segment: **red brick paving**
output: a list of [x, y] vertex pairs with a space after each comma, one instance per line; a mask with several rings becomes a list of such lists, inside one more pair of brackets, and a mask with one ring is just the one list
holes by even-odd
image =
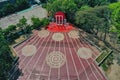
[[[83, 37], [81, 37], [77, 39], [71, 38], [68, 36], [68, 32], [62, 32], [62, 33], [64, 36], [64, 40], [60, 41], [56, 41], [52, 40], [52, 35], [57, 32], [50, 32], [49, 36], [45, 37], [46, 38], [42, 37], [42, 38], [37, 35], [38, 34], [37, 30], [36, 32], [34, 32], [33, 36], [26, 41], [19, 45], [20, 46], [15, 47], [15, 50], [17, 54], [19, 57], [19, 68], [23, 70], [22, 71], [23, 75], [19, 77], [19, 79], [17, 80], [106, 80], [105, 76], [104, 75], [96, 64], [95, 65], [94, 59], [95, 59], [98, 54], [99, 56], [99, 51], [94, 47], [87, 42], [85, 41]], [[54, 68], [48, 65], [46, 61], [46, 56], [52, 52], [55, 51], [60, 51], [66, 57], [66, 61], [65, 64], [58, 68]], [[93, 52], [92, 57], [88, 59], [84, 59], [79, 57], [77, 54], [78, 49], [82, 47], [85, 47], [91, 49]], [[36, 53], [34, 55], [30, 56], [26, 56], [22, 55], [22, 48], [28, 45], [34, 45], [37, 49]]]

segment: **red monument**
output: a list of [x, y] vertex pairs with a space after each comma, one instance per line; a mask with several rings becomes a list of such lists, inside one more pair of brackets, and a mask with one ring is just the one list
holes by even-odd
[[56, 12], [55, 17], [56, 23], [59, 25], [63, 25], [64, 24], [64, 20], [67, 20], [64, 18], [66, 18], [64, 13], [62, 12]]
[[67, 22], [66, 18], [65, 13], [64, 13], [60, 11], [58, 12], [56, 12], [53, 19], [52, 18], [52, 22], [50, 22], [50, 23], [47, 27], [49, 28], [46, 28], [50, 31], [55, 32], [65, 32], [69, 31], [73, 29], [73, 26]]

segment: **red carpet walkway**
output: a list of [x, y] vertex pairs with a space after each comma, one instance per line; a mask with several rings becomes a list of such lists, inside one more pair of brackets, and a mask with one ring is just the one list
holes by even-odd
[[41, 30], [43, 31], [34, 31], [34, 34], [26, 41], [14, 48], [17, 54], [19, 57], [19, 68], [23, 70], [22, 71], [23, 75], [20, 76], [18, 80], [106, 80], [105, 76], [104, 75], [100, 70], [98, 66], [95, 64], [94, 59], [99, 55], [99, 51], [93, 46], [91, 46], [81, 35], [79, 38], [78, 33], [79, 35], [78, 31], [62, 32], [63, 33], [50, 32], [46, 30]]

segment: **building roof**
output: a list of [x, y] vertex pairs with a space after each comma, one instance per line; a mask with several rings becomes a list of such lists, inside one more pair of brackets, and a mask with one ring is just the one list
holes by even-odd
[[64, 17], [62, 18], [65, 19], [65, 13], [64, 13], [60, 11], [59, 11], [55, 13], [55, 17], [56, 16], [60, 15]]

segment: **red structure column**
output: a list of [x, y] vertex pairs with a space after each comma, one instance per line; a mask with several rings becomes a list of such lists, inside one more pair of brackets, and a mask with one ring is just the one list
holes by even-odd
[[59, 25], [63, 25], [65, 23], [63, 23], [65, 18], [65, 14], [62, 12], [57, 12], [55, 15], [55, 19], [57, 24]]
[[[64, 13], [59, 11], [60, 12], [56, 12], [54, 16], [54, 19], [52, 19], [52, 23], [47, 26], [47, 29], [54, 32], [65, 32], [69, 31], [73, 29], [73, 26], [71, 24], [67, 23], [67, 21]], [[54, 21], [55, 18], [55, 23]]]

